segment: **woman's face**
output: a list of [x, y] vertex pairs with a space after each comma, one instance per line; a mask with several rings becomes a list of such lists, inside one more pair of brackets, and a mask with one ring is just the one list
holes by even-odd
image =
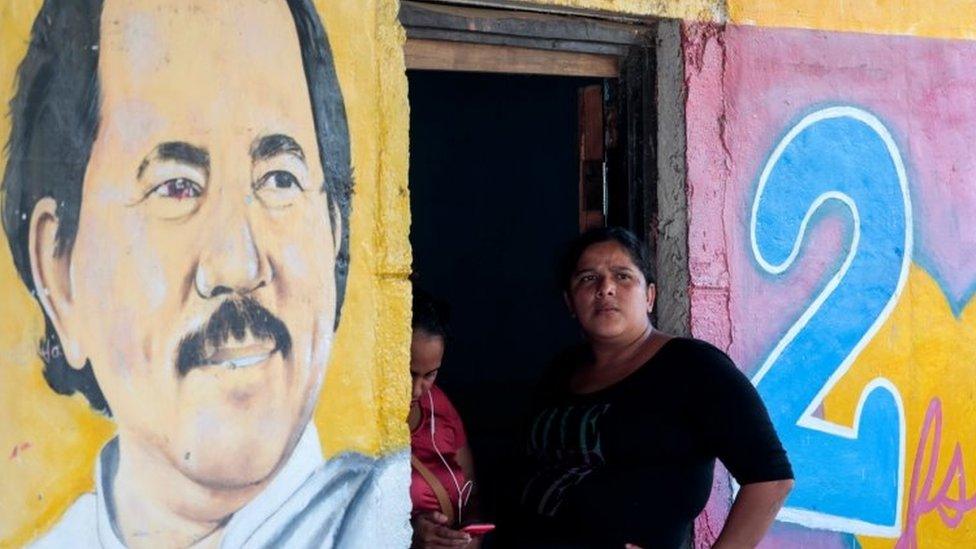
[[567, 304], [590, 340], [609, 341], [631, 341], [641, 335], [650, 325], [648, 314], [653, 308], [655, 293], [655, 285], [649, 284], [624, 247], [615, 241], [595, 243], [588, 247], [580, 257], [570, 280], [569, 289], [565, 296]]
[[412, 339], [410, 368], [412, 380], [412, 401], [417, 401], [435, 382], [442, 360], [444, 352], [444, 338], [439, 335], [433, 335], [419, 329], [414, 329]]

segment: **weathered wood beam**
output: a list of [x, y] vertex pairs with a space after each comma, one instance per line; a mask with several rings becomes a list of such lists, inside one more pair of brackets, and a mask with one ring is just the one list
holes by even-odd
[[615, 78], [620, 74], [619, 58], [615, 56], [559, 51], [550, 51], [519, 47], [432, 40], [408, 39], [404, 47], [407, 68], [411, 69], [552, 75]]

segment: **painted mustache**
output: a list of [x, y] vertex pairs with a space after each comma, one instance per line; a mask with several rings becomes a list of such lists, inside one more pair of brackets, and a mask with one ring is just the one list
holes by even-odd
[[184, 337], [178, 347], [176, 366], [179, 376], [184, 376], [193, 368], [210, 365], [214, 363], [209, 357], [213, 355], [213, 350], [221, 348], [232, 336], [238, 340], [243, 340], [249, 333], [255, 340], [271, 342], [275, 345], [269, 354], [280, 351], [284, 357], [288, 357], [291, 351], [292, 341], [289, 331], [283, 322], [251, 298], [227, 300], [213, 313], [205, 325], [199, 330]]

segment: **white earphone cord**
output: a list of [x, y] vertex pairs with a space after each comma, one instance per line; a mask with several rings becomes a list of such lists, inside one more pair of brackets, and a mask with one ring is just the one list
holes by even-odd
[[473, 490], [473, 480], [466, 481], [463, 486], [459, 484], [457, 477], [445, 458], [436, 445], [435, 434], [435, 421], [433, 397], [429, 388], [427, 394], [430, 406], [430, 430], [431, 442], [435, 452], [439, 457], [449, 473], [457, 491], [458, 495], [458, 523], [462, 523], [462, 512], [463, 506], [467, 504]]

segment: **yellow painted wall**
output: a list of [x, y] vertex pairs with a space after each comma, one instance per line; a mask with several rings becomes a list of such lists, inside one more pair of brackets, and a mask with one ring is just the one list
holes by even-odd
[[784, 27], [881, 34], [890, 34], [942, 38], [976, 39], [976, 0], [946, 0], [937, 2], [930, 0], [527, 0], [535, 4], [596, 10], [634, 15], [720, 22], [768, 27]]
[[[901, 540], [859, 537], [862, 547], [871, 548], [914, 547], [917, 541], [923, 547], [971, 547], [976, 537], [976, 521], [969, 511], [974, 506], [970, 501], [976, 468], [976, 399], [976, 380], [972, 366], [976, 361], [976, 309], [971, 301], [958, 317], [954, 316], [939, 284], [921, 268], [913, 267], [901, 298], [891, 315], [825, 401], [825, 419], [845, 425], [850, 425], [863, 388], [877, 376], [885, 376], [899, 389], [906, 414], [906, 459], [904, 475], [905, 490]], [[927, 413], [937, 400], [942, 413], [931, 415], [927, 439], [920, 440]], [[953, 466], [954, 452], [958, 452], [958, 466]]]
[[976, 39], [976, 2], [971, 0], [727, 0], [728, 14], [730, 23], [777, 27], [786, 27], [944, 38]]
[[[407, 446], [408, 438], [404, 422], [409, 390], [410, 285], [407, 281], [411, 260], [408, 238], [409, 202], [406, 183], [408, 114], [402, 45], [403, 33], [396, 20], [397, 4], [392, 0], [317, 0], [317, 5], [330, 39], [347, 110], [356, 183], [351, 230], [351, 272], [342, 322], [315, 420], [327, 455], [349, 449], [375, 454]], [[68, 398], [54, 394], [44, 382], [36, 346], [43, 332], [43, 316], [18, 278], [5, 243], [0, 241], [0, 487], [0, 547], [19, 546], [51, 527], [80, 493], [91, 490], [94, 457], [113, 432], [112, 422], [92, 413], [82, 396]], [[13, 74], [26, 49], [30, 26], [39, 7], [40, 0], [5, 0], [0, 5], [0, 94], [4, 106], [13, 90]], [[10, 123], [5, 113], [0, 119], [0, 135], [5, 143]]]
[[633, 15], [662, 17], [695, 20], [720, 21], [724, 20], [725, 8], [725, 0], [527, 0], [535, 4], [596, 10]]

